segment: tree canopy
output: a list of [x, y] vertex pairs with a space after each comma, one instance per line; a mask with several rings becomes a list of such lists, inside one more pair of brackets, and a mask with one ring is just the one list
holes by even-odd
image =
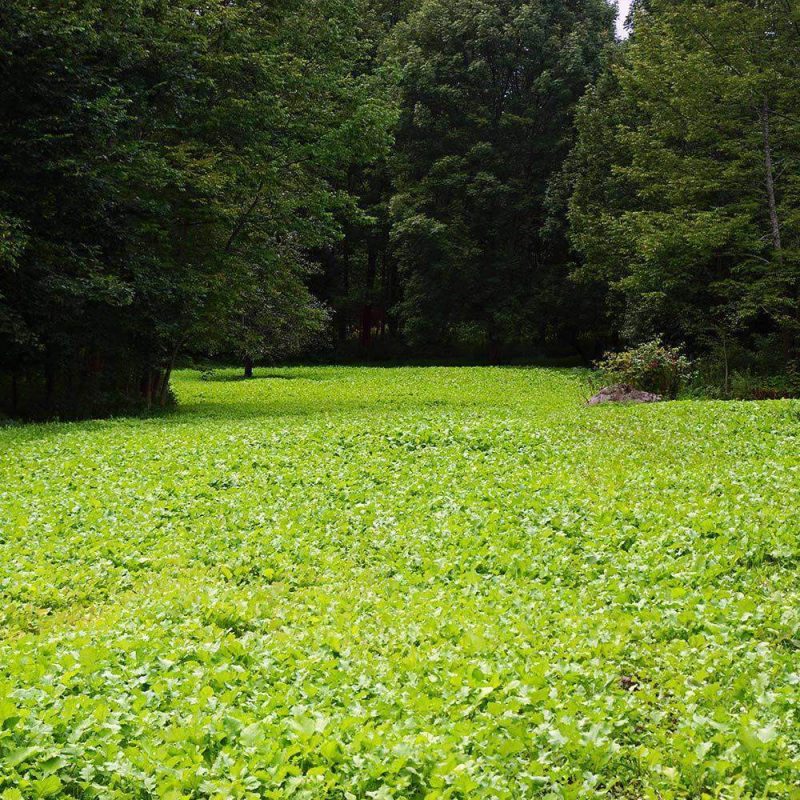
[[[35, 4], [13, 0], [0, 9], [0, 47], [3, 53], [0, 87], [0, 223], [1, 227], [0, 320], [3, 367], [11, 373], [11, 404], [32, 403], [66, 414], [129, 402], [164, 402], [171, 366], [181, 349], [226, 348], [254, 354], [277, 347], [287, 310], [300, 328], [321, 315], [305, 284], [306, 251], [336, 235], [335, 212], [351, 202], [336, 181], [349, 164], [370, 160], [387, 142], [388, 107], [367, 77], [352, 78], [363, 53], [358, 0], [229, 3], [161, 0]], [[272, 340], [255, 348], [241, 333], [241, 320], [251, 318]]]
[[771, 371], [792, 371], [798, 360], [800, 273], [799, 65], [800, 21], [796, 4], [782, 0], [642, 0], [633, 4], [628, 41], [613, 39], [614, 9], [603, 0], [404, 0], [235, 0], [85, 0], [40, 4], [7, 0], [0, 11], [0, 395], [7, 413], [76, 416], [168, 402], [171, 365], [184, 354], [236, 359], [245, 365], [309, 351], [354, 355], [480, 355], [492, 359], [576, 353], [588, 361], [612, 346], [663, 337], [700, 355]]
[[571, 239], [583, 259], [578, 273], [608, 286], [615, 315], [629, 339], [662, 334], [692, 343], [695, 348], [746, 348], [777, 365], [791, 363], [797, 356], [800, 315], [798, 257], [800, 166], [800, 117], [797, 112], [800, 78], [798, 9], [782, 1], [650, 2], [636, 12], [634, 37], [614, 54], [605, 73], [581, 103], [578, 141], [569, 163], [574, 187], [570, 203]]

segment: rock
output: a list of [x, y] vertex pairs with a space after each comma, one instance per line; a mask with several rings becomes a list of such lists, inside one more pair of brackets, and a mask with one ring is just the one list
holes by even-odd
[[588, 405], [597, 405], [607, 403], [650, 403], [662, 401], [662, 396], [639, 390], [629, 385], [622, 384], [603, 388], [595, 395], [587, 401]]

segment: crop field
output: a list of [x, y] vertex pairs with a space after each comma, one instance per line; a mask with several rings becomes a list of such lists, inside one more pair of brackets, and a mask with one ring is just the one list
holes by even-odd
[[0, 428], [0, 798], [329, 798], [333, 800], [437, 800], [445, 798], [624, 798], [628, 800], [800, 798], [800, 402], [678, 402], [648, 406], [587, 408], [583, 375], [578, 371], [498, 368], [324, 368], [262, 369], [248, 382], [232, 371], [178, 373], [179, 410], [163, 417]]

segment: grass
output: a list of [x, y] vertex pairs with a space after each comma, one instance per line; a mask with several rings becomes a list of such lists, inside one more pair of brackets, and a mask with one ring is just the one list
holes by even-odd
[[166, 417], [6, 428], [0, 441], [0, 798], [317, 798], [395, 800], [418, 798], [800, 798], [800, 402], [751, 403], [682, 402], [652, 406], [586, 408], [581, 373], [567, 370], [299, 368], [261, 371], [248, 383], [225, 371], [209, 382], [185, 371], [175, 381], [181, 411]]

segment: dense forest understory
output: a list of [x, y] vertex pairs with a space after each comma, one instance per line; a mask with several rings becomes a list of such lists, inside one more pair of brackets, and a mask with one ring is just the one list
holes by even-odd
[[590, 363], [605, 352], [658, 339], [694, 358], [705, 389], [729, 397], [736, 386], [776, 380], [780, 392], [797, 392], [800, 313], [800, 13], [796, 0], [636, 0], [626, 40], [614, 40], [614, 9], [604, 0], [275, 0], [85, 0], [42, 4], [5, 0], [0, 18], [0, 413], [22, 417], [83, 417], [171, 404], [171, 370], [188, 358], [241, 363], [245, 370], [291, 357], [334, 360], [459, 358], [495, 362], [561, 357]]

